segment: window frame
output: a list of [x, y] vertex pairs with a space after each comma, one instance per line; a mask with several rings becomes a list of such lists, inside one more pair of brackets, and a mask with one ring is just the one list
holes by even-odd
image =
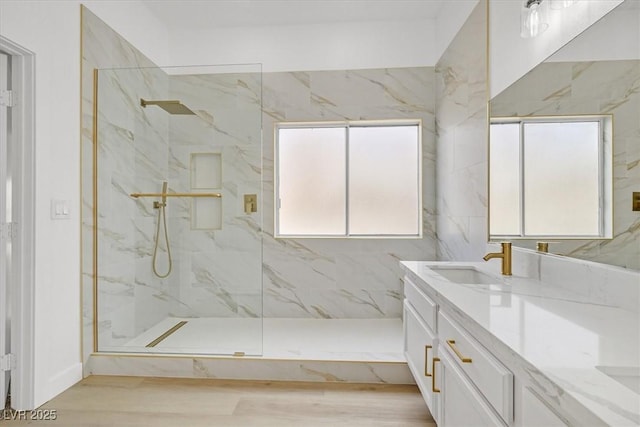
[[[488, 234], [490, 241], [503, 240], [529, 240], [550, 239], [573, 240], [608, 240], [612, 238], [613, 220], [613, 115], [602, 114], [592, 115], [579, 115], [520, 116], [504, 117], [490, 117], [488, 133], [492, 133], [490, 127], [494, 125], [519, 124], [519, 180], [518, 184], [520, 201], [519, 234], [492, 234], [490, 226], [491, 211], [491, 159], [489, 154], [488, 179]], [[598, 235], [542, 234], [525, 234], [525, 193], [524, 148], [525, 144], [524, 135], [524, 124], [553, 123], [571, 123], [573, 122], [598, 122], [599, 126], [598, 137], [598, 210]], [[491, 152], [491, 141], [489, 137], [488, 153]]]
[[[381, 119], [378, 120], [315, 121], [285, 122], [274, 123], [274, 238], [279, 239], [404, 239], [421, 239], [423, 235], [424, 224], [423, 211], [423, 156], [422, 119]], [[417, 223], [417, 234], [351, 234], [349, 228], [349, 129], [353, 127], [391, 127], [394, 126], [417, 126], [417, 200], [418, 208]], [[280, 168], [279, 161], [280, 157], [279, 150], [279, 129], [327, 128], [345, 128], [345, 211], [344, 215], [345, 223], [345, 234], [281, 234], [280, 229], [280, 217], [279, 213], [280, 203], [279, 185], [280, 179], [279, 174]]]

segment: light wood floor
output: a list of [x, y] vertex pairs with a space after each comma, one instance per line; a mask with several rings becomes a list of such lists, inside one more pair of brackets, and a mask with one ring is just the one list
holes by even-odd
[[56, 421], [5, 421], [0, 421], [1, 426], [21, 426], [25, 425], [48, 426], [173, 426], [188, 427], [211, 426], [271, 426], [275, 427], [294, 426], [298, 427], [319, 426], [411, 426], [436, 426], [416, 386], [318, 383], [235, 381], [222, 380], [91, 376], [75, 385], [39, 409], [57, 410]]

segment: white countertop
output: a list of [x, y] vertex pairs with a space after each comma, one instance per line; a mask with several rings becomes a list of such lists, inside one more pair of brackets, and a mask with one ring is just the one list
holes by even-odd
[[[448, 305], [468, 319], [471, 325], [483, 328], [508, 348], [515, 358], [520, 358], [554, 384], [557, 395], [546, 397], [557, 400], [565, 392], [607, 424], [625, 426], [640, 425], [640, 395], [602, 372], [609, 367], [632, 371], [640, 366], [640, 313], [613, 306], [589, 302], [583, 297], [561, 288], [548, 286], [539, 281], [517, 276], [506, 277], [497, 275], [489, 270], [486, 263], [473, 263], [404, 261], [400, 263], [409, 276], [423, 286], [427, 283], [439, 304]], [[472, 266], [504, 282], [499, 284], [459, 284], [447, 280], [429, 268], [439, 266]], [[570, 408], [575, 411], [585, 408]]]

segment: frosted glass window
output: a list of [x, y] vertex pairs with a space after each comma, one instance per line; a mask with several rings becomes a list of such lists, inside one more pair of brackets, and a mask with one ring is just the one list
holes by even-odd
[[490, 229], [492, 234], [499, 235], [520, 235], [521, 202], [520, 195], [520, 127], [519, 123], [491, 124], [490, 131], [490, 195], [489, 199], [490, 221]]
[[597, 236], [601, 230], [599, 221], [600, 213], [600, 170], [599, 153], [600, 149], [599, 122], [574, 122], [570, 123], [524, 123], [524, 165], [525, 235], [554, 235]]
[[606, 164], [611, 162], [611, 119], [604, 116], [591, 118], [587, 120], [575, 117], [529, 118], [492, 123], [490, 127], [490, 236], [495, 237], [514, 237], [527, 238], [542, 237], [567, 238], [604, 237], [610, 235], [611, 221], [610, 208], [611, 167]]
[[417, 125], [405, 126], [350, 127], [349, 132], [349, 233], [353, 235], [418, 235], [420, 222], [419, 208], [419, 149], [418, 140], [419, 130]]
[[275, 179], [276, 201], [276, 237], [360, 237], [364, 236], [389, 237], [419, 237], [421, 233], [421, 158], [419, 121], [397, 123], [350, 122], [319, 125], [308, 124], [279, 125], [276, 134], [276, 162]]
[[278, 186], [279, 204], [278, 215], [279, 223], [277, 228], [280, 235], [344, 235], [346, 231], [346, 127], [332, 127], [319, 128], [300, 128], [278, 129]]

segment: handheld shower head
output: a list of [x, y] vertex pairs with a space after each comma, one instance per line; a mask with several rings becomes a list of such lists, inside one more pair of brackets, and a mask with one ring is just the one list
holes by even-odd
[[162, 202], [166, 207], [166, 203], [167, 195], [166, 197], [168, 184], [167, 181], [165, 181], [163, 182], [162, 191]]
[[175, 115], [196, 115], [193, 111], [187, 107], [178, 100], [146, 100], [141, 98], [140, 101], [141, 106], [145, 108], [149, 105], [154, 105], [158, 106], [166, 111], [170, 114]]

